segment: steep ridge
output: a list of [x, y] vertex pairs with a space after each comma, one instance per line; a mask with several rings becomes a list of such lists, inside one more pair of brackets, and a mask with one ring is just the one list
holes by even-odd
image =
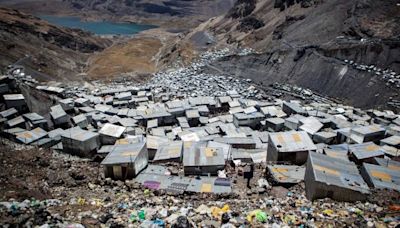
[[355, 1], [339, 0], [326, 1], [316, 0], [248, 0], [238, 0], [236, 4], [226, 15], [211, 19], [201, 25], [179, 41], [175, 48], [175, 55], [179, 55], [180, 47], [190, 44], [195, 36], [200, 33], [206, 33], [214, 39], [213, 45], [202, 46], [203, 48], [238, 47], [252, 47], [257, 53], [245, 56], [232, 56], [224, 59], [205, 70], [213, 72], [217, 68], [227, 74], [242, 77], [251, 78], [266, 87], [275, 82], [286, 82], [312, 89], [323, 94], [339, 98], [352, 105], [364, 107], [372, 107], [376, 104], [385, 105], [388, 101], [399, 98], [399, 82], [397, 77], [400, 72], [400, 8], [395, 0], [359, 0]]
[[23, 13], [19, 11], [6, 8], [0, 8], [0, 65], [2, 68], [15, 63], [23, 65], [28, 68], [28, 72], [32, 73], [40, 79], [51, 80], [68, 80], [80, 73], [85, 66], [88, 56], [92, 53], [97, 52], [102, 50], [111, 44], [109, 40], [94, 36], [81, 30], [63, 28], [52, 25], [36, 17]]
[[224, 14], [233, 6], [236, 0], [0, 0], [0, 4], [23, 10], [25, 12], [33, 14], [48, 14], [71, 15], [75, 15], [88, 20], [100, 20], [127, 21], [157, 25], [168, 28], [179, 29], [185, 29], [192, 28], [212, 17]]

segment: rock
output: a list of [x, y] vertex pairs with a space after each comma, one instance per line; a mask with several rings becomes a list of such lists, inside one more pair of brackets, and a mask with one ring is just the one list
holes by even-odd
[[383, 211], [384, 210], [383, 207], [378, 207], [374, 210], [378, 213], [379, 213]]
[[99, 221], [96, 219], [89, 217], [85, 217], [81, 219], [81, 224], [86, 228], [94, 228], [99, 226]]
[[88, 184], [89, 189], [93, 190], [97, 188], [97, 186], [95, 184], [89, 183]]
[[266, 189], [262, 187], [259, 187], [257, 188], [258, 194], [264, 194], [266, 191]]
[[263, 178], [261, 178], [256, 182], [258, 183], [258, 187], [260, 187], [269, 188], [270, 186], [267, 180]]
[[176, 220], [176, 222], [170, 227], [173, 228], [190, 228], [192, 227], [188, 219], [186, 218], [188, 217], [183, 216], [179, 216]]
[[289, 191], [289, 190], [283, 187], [279, 186], [275, 186], [273, 187], [272, 187], [269, 193], [272, 196], [276, 198], [285, 198], [287, 195]]

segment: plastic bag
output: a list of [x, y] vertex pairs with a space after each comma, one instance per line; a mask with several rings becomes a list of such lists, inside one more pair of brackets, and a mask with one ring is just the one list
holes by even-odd
[[213, 217], [217, 219], [219, 219], [223, 213], [225, 213], [229, 211], [230, 209], [229, 205], [225, 204], [227, 205], [225, 205], [221, 208], [216, 207], [212, 207], [211, 212]]
[[255, 217], [258, 222], [265, 223], [267, 221], [268, 217], [268, 215], [263, 211], [259, 209], [257, 210], [255, 210], [251, 212], [247, 215], [247, 221], [251, 223], [252, 223]]
[[83, 198], [79, 197], [77, 202], [78, 202], [79, 205], [84, 205], [86, 202], [87, 201]]
[[144, 210], [140, 210], [137, 215], [138, 215], [139, 219], [141, 220], [145, 220], [145, 211]]

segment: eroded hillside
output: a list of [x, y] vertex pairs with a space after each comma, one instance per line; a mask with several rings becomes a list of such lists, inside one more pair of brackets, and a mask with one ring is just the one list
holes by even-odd
[[[175, 45], [173, 54], [167, 55], [184, 56], [180, 50], [186, 51], [186, 46], [191, 45], [198, 48], [217, 48], [228, 46], [253, 48], [257, 53], [245, 56], [233, 56], [226, 58], [210, 67], [206, 71], [213, 71], [224, 72], [228, 75], [235, 75], [239, 77], [251, 78], [267, 87], [274, 82], [283, 82], [296, 84], [319, 92], [323, 94], [339, 98], [353, 105], [368, 107], [378, 104], [385, 105], [389, 100], [398, 99], [399, 78], [395, 76], [400, 72], [400, 46], [399, 33], [400, 11], [396, 1], [347, 1], [343, 0], [327, 1], [309, 1], [253, 0], [251, 1], [239, 1], [226, 15], [211, 19], [194, 30]], [[201, 34], [210, 38], [208, 42], [198, 43], [196, 38]]]
[[22, 13], [22, 12], [5, 8], [0, 8], [0, 66], [4, 68], [9, 65], [17, 63], [25, 66], [29, 72], [33, 74], [36, 78], [46, 80], [68, 80], [74, 77], [84, 69], [88, 56], [92, 53], [101, 51], [112, 43], [110, 40], [96, 37], [89, 33], [79, 30], [63, 28], [52, 25], [36, 17]]

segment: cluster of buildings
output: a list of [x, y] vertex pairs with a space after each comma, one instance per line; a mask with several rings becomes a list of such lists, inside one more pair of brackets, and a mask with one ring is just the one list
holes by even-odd
[[[229, 163], [235, 165], [260, 163], [268, 165], [265, 175], [273, 185], [293, 185], [304, 181], [307, 197], [311, 200], [328, 197], [338, 200], [352, 201], [365, 199], [372, 189], [387, 188], [400, 191], [400, 116], [392, 111], [364, 110], [323, 100], [316, 102], [303, 102], [299, 100], [263, 99], [255, 88], [248, 89], [250, 81], [244, 82], [222, 77], [211, 78], [193, 73], [206, 62], [192, 64], [190, 71], [186, 68], [167, 74], [155, 76], [147, 86], [136, 87], [124, 82], [114, 83], [91, 90], [79, 87], [35, 86], [33, 90], [48, 94], [55, 102], [48, 112], [41, 115], [28, 109], [29, 98], [20, 93], [12, 76], [0, 77], [2, 109], [0, 113], [1, 131], [3, 136], [21, 143], [38, 146], [100, 161], [106, 177], [118, 180], [134, 179], [149, 188], [165, 190], [178, 193], [187, 192], [201, 192], [228, 193], [232, 191], [232, 183], [223, 171]], [[182, 168], [184, 173], [176, 173], [167, 168], [166, 164]], [[303, 95], [312, 96], [310, 91], [302, 91]], [[181, 79], [178, 74], [184, 75]]]
[[395, 86], [400, 89], [400, 75], [394, 71], [390, 69], [382, 69], [374, 65], [370, 65], [362, 64], [357, 63], [352, 60], [348, 60], [346, 58], [343, 62], [357, 70], [364, 71], [380, 76], [391, 85]]

